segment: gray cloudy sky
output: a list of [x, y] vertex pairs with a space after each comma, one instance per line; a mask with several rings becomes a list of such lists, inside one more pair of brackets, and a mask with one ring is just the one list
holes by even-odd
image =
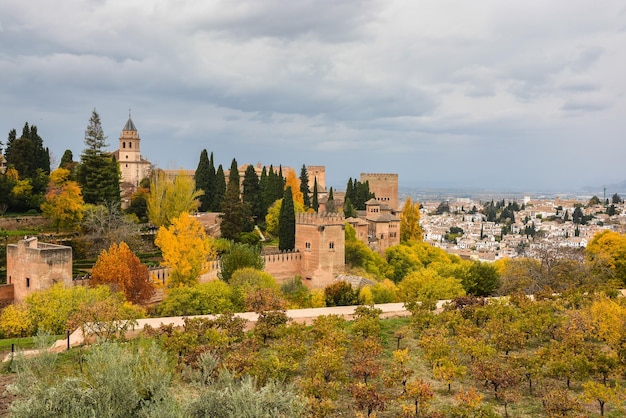
[[115, 149], [129, 110], [142, 138], [142, 154], [161, 168], [196, 168], [201, 149], [214, 151], [216, 162], [228, 167], [233, 157], [241, 164], [326, 165], [328, 184], [343, 189], [349, 177], [358, 177], [361, 172], [397, 172], [402, 186], [477, 187], [525, 190], [575, 189], [581, 186], [608, 184], [625, 180], [626, 133], [626, 4], [619, 0], [473, 0], [109, 0], [3, 0], [0, 4], [0, 133], [3, 143], [10, 128], [20, 131], [25, 121], [34, 124], [57, 160], [69, 148], [77, 159], [83, 148], [84, 131], [94, 106], [100, 114], [111, 150]]

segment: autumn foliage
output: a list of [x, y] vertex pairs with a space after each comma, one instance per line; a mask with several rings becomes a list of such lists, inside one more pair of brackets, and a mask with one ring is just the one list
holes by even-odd
[[41, 207], [44, 216], [52, 220], [58, 233], [61, 228], [76, 226], [81, 221], [83, 214], [84, 203], [80, 187], [76, 181], [69, 181], [70, 171], [64, 168], [60, 168], [50, 173], [50, 180], [45, 200]]
[[92, 275], [91, 284], [95, 286], [103, 284], [108, 285], [114, 291], [119, 291], [123, 292], [127, 300], [133, 303], [141, 304], [146, 302], [154, 295], [154, 287], [150, 280], [148, 268], [140, 262], [139, 258], [132, 252], [126, 243], [123, 242], [118, 245], [114, 244], [107, 250], [103, 251], [97, 260], [92, 270]]
[[163, 265], [171, 269], [167, 287], [173, 287], [188, 286], [196, 284], [200, 275], [206, 271], [206, 263], [213, 255], [213, 248], [210, 240], [207, 236], [202, 225], [187, 213], [183, 212], [179, 217], [173, 219], [169, 227], [160, 227], [154, 243], [161, 248], [163, 255]]

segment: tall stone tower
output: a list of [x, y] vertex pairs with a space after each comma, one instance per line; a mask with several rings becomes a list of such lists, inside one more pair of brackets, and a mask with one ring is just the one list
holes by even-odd
[[376, 200], [382, 204], [386, 204], [393, 210], [399, 210], [398, 185], [398, 174], [370, 173], [361, 173], [360, 178], [360, 183], [369, 182], [369, 188], [370, 192], [374, 193]]
[[326, 192], [325, 175], [325, 166], [318, 166], [308, 165], [307, 169], [309, 180], [308, 188], [312, 193], [314, 189], [314, 183], [317, 178], [318, 192]]
[[345, 220], [342, 215], [334, 214], [319, 214], [303, 213], [296, 216], [296, 249], [302, 254], [301, 273], [304, 284], [311, 288], [322, 288], [332, 283], [337, 274], [343, 273], [345, 266]]
[[119, 164], [121, 176], [122, 207], [127, 207], [130, 203], [130, 197], [137, 188], [142, 180], [150, 175], [151, 166], [150, 162], [143, 158], [140, 152], [140, 137], [129, 113], [129, 117], [121, 133], [119, 140], [119, 149], [113, 153]]

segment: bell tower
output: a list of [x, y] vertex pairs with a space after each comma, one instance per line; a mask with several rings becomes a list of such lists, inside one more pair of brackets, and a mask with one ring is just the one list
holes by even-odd
[[140, 150], [140, 138], [137, 130], [131, 118], [130, 111], [129, 109], [129, 117], [121, 133], [119, 140], [119, 155], [120, 163], [140, 161], [141, 157]]

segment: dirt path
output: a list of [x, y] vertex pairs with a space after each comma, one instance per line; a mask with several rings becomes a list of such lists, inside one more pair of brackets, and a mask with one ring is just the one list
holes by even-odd
[[9, 384], [13, 383], [16, 377], [14, 374], [0, 374], [0, 417], [9, 417], [8, 408], [11, 403], [16, 397], [10, 394], [9, 394], [6, 388]]

